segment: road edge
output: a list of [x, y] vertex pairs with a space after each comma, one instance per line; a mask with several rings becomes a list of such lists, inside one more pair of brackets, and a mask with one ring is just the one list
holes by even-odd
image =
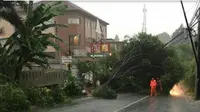
[[137, 103], [149, 97], [149, 96], [150, 95], [146, 96], [142, 98], [141, 98], [138, 100], [128, 104], [128, 105], [125, 106], [114, 111], [115, 112], [126, 112], [127, 109], [133, 106]]

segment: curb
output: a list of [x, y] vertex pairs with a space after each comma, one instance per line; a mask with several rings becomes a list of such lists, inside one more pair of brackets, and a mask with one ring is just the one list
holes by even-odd
[[150, 96], [146, 96], [140, 99], [125, 106], [119, 109], [114, 111], [115, 112], [125, 112], [129, 111], [136, 105], [137, 105], [142, 101], [149, 97]]

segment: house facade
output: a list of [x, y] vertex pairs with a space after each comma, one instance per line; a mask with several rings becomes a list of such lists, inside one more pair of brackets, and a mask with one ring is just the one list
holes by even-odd
[[[65, 14], [61, 16], [58, 16], [54, 18], [50, 21], [48, 21], [52, 23], [65, 24], [69, 27], [65, 28], [55, 28], [57, 27], [50, 28], [45, 31], [47, 33], [51, 33], [55, 34], [64, 40], [67, 43], [57, 42], [61, 48], [60, 51], [56, 51], [54, 48], [50, 47], [47, 48], [45, 52], [49, 53], [57, 57], [66, 56], [70, 56], [74, 54], [74, 51], [79, 52], [90, 52], [90, 43], [99, 38], [107, 38], [107, 27], [108, 23], [99, 18], [69, 1], [62, 2], [68, 6], [68, 8]], [[14, 27], [8, 23], [8, 22], [1, 19], [0, 22], [0, 29], [3, 29], [3, 33], [0, 32], [0, 38], [6, 38], [10, 36], [14, 31]], [[43, 1], [39, 1], [41, 2], [36, 2], [33, 7], [35, 8], [41, 4], [42, 3], [46, 4], [50, 3], [54, 3], [53, 2]], [[96, 32], [97, 20], [99, 21], [100, 26], [102, 33], [103, 34], [99, 34]], [[25, 17], [24, 14], [21, 9], [17, 8], [19, 14], [22, 18]]]

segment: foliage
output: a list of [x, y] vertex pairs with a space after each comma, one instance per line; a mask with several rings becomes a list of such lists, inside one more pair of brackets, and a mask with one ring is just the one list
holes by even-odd
[[39, 90], [41, 89], [34, 87], [30, 87], [32, 88], [24, 89], [22, 90], [24, 91], [26, 95], [28, 100], [30, 101], [31, 105], [36, 105], [39, 97]]
[[53, 87], [51, 87], [52, 93], [53, 98], [55, 103], [57, 104], [62, 103], [64, 103], [65, 99], [65, 97], [63, 89], [62, 89], [57, 85], [53, 85]]
[[[54, 27], [66, 27], [65, 25], [59, 24], [50, 23], [47, 21], [50, 21], [53, 17], [64, 14], [66, 7], [65, 5], [60, 2], [56, 2], [55, 4], [50, 4], [46, 5], [42, 4], [37, 7], [33, 10], [33, 1], [30, 1], [28, 5], [25, 1], [22, 1], [18, 2], [12, 1], [7, 2], [1, 1], [0, 4], [0, 18], [1, 18], [7, 21], [15, 27], [15, 32], [7, 39], [6, 44], [2, 45], [0, 45], [0, 64], [1, 62], [0, 69], [1, 73], [6, 75], [17, 82], [19, 81], [19, 79], [21, 72], [22, 68], [25, 66], [31, 69], [31, 64], [33, 63], [39, 65], [43, 67], [48, 67], [48, 58], [52, 58], [52, 56], [50, 56], [44, 53], [44, 50], [48, 47], [46, 46], [51, 46], [57, 50], [59, 49], [59, 46], [53, 41], [52, 40], [62, 41], [60, 38], [55, 35], [51, 33], [45, 33], [44, 31], [49, 28]], [[25, 19], [22, 19], [17, 13], [15, 5], [19, 5], [25, 13], [26, 15]]]
[[92, 70], [92, 62], [86, 61], [87, 62], [80, 61], [77, 63], [77, 67], [79, 71], [79, 75], [82, 79], [83, 78], [82, 73], [86, 73]]
[[55, 104], [66, 103], [70, 103], [71, 101], [71, 100], [67, 95], [66, 97], [62, 88], [61, 89], [58, 85], [54, 85], [52, 86], [39, 88], [37, 87], [25, 89], [24, 90], [27, 96], [29, 101], [30, 101], [32, 105], [37, 105], [43, 107], [50, 107], [54, 105]]
[[137, 84], [135, 80], [137, 79], [133, 79], [135, 78], [130, 76], [131, 77], [129, 77], [124, 77], [118, 78], [114, 80], [110, 83], [110, 85], [112, 88], [113, 89], [117, 91], [115, 92], [123, 93], [132, 92], [136, 92], [140, 90], [141, 89], [143, 88], [138, 84]]
[[190, 44], [181, 44], [176, 46], [175, 47], [176, 51], [183, 64], [185, 69], [185, 73], [183, 79], [183, 83], [186, 88], [187, 88], [188, 92], [194, 92], [195, 82], [196, 67], [196, 63], [194, 58], [194, 54], [193, 52]]
[[30, 102], [28, 101], [26, 96], [22, 89], [11, 85], [5, 85], [0, 87], [1, 88], [0, 95], [0, 111], [3, 112], [25, 112], [29, 111], [30, 107]]
[[[111, 89], [109, 86], [105, 86], [104, 88], [98, 91], [96, 89], [93, 93], [94, 98], [95, 97], [107, 99], [116, 99], [117, 98], [117, 94], [115, 90]], [[98, 88], [97, 87], [97, 89], [98, 89]]]
[[[128, 80], [135, 83], [131, 85], [138, 91], [141, 90], [145, 90], [149, 89], [149, 82], [152, 77], [156, 78], [159, 77], [163, 78], [164, 84], [164, 85], [163, 89], [167, 89], [180, 80], [182, 74], [183, 74], [184, 70], [183, 66], [180, 63], [180, 61], [175, 52], [172, 48], [168, 48], [159, 40], [157, 36], [154, 36], [150, 34], [142, 33], [137, 34], [134, 38], [129, 37], [129, 40], [128, 40], [124, 49], [121, 53], [121, 55], [122, 59], [116, 64], [121, 66], [116, 67], [112, 74], [110, 78], [110, 79], [105, 83], [110, 84], [114, 82], [114, 78], [116, 80], [123, 77], [128, 77], [126, 78], [133, 77]], [[167, 77], [171, 79], [167, 81]], [[169, 87], [168, 87], [167, 83], [170, 83]]]
[[69, 104], [72, 103], [72, 98], [71, 98], [67, 96], [64, 97], [64, 102], [65, 104]]
[[66, 96], [73, 97], [81, 96], [82, 95], [83, 85], [76, 77], [72, 76], [72, 74], [69, 74], [64, 86], [63, 90], [64, 90]]
[[194, 58], [189, 62], [191, 63], [186, 64], [189, 66], [187, 66], [185, 75], [183, 81], [184, 85], [188, 90], [188, 92], [194, 92], [195, 88], [195, 79], [196, 71], [197, 67], [196, 69], [196, 63]]
[[39, 94], [37, 102], [37, 105], [43, 107], [51, 107], [55, 105], [54, 98], [53, 100], [52, 90], [46, 87], [42, 88], [39, 88]]
[[176, 60], [178, 60], [178, 59], [170, 57], [169, 57], [164, 61], [163, 65], [165, 70], [165, 75], [161, 77], [162, 81], [163, 89], [164, 87], [163, 92], [165, 93], [169, 93], [169, 92], [174, 85], [175, 84], [179, 82], [183, 77], [184, 73], [184, 68], [180, 62]]
[[97, 79], [100, 80], [101, 83], [105, 83], [109, 78], [111, 75], [113, 71], [116, 67], [115, 64], [119, 59], [116, 53], [114, 53], [110, 56], [107, 56], [98, 60], [96, 63], [96, 67], [95, 72]]

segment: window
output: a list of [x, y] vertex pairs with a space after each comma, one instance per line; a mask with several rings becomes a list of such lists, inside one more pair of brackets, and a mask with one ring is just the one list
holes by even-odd
[[80, 24], [80, 22], [79, 18], [68, 18], [68, 24]]
[[80, 36], [78, 35], [70, 35], [69, 37], [70, 43], [68, 44], [73, 45], [75, 45], [76, 46], [80, 44]]

